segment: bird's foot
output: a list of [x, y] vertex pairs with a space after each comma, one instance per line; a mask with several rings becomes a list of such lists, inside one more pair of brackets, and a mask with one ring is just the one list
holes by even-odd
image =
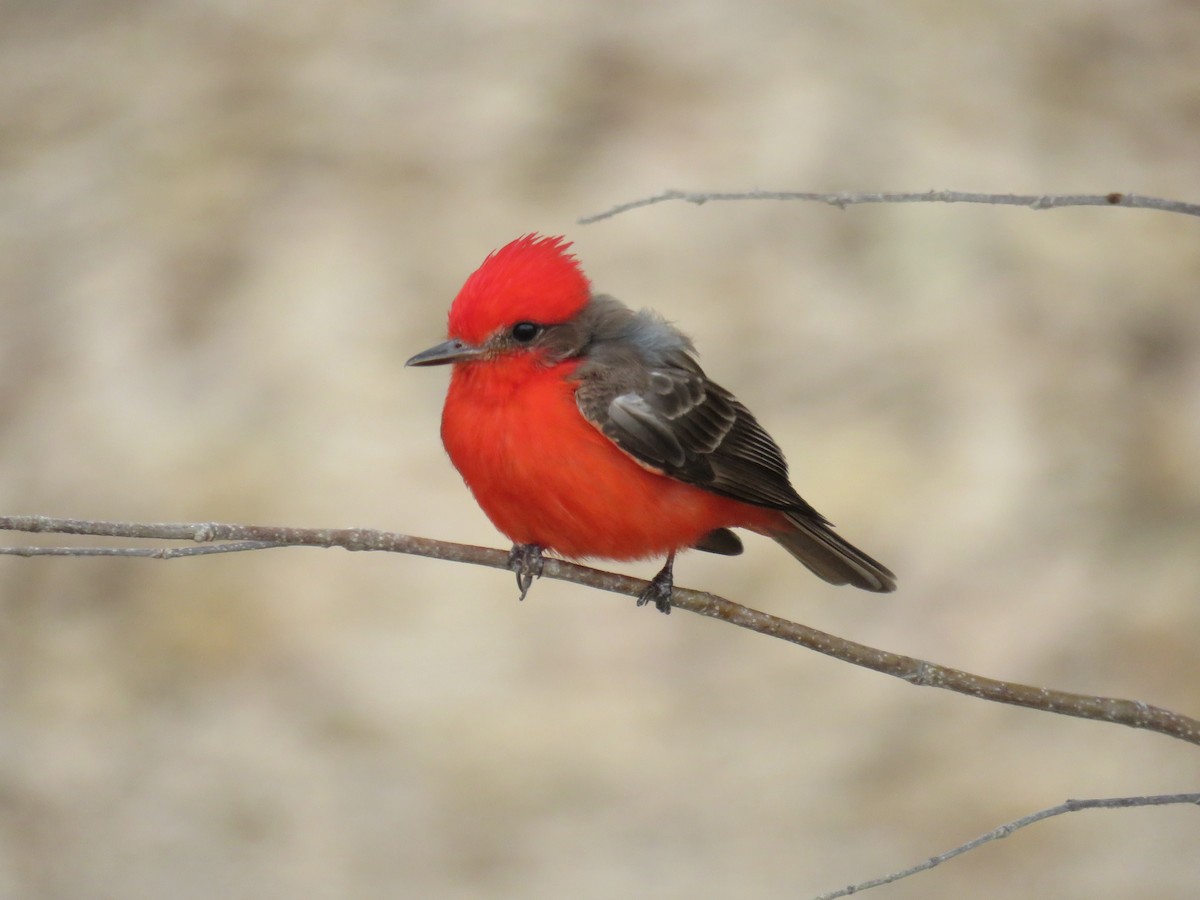
[[508, 566], [516, 575], [517, 584], [520, 591], [519, 600], [523, 601], [535, 578], [541, 577], [544, 566], [544, 559], [541, 546], [533, 544], [514, 544], [509, 555]]
[[653, 578], [646, 589], [639, 596], [637, 600], [637, 606], [643, 606], [652, 601], [659, 611], [665, 614], [670, 614], [672, 606], [673, 580], [673, 569], [674, 553], [671, 552], [665, 565]]

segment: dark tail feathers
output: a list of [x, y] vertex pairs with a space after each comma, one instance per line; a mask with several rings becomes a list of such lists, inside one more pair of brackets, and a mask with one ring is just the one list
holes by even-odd
[[895, 590], [896, 582], [894, 574], [884, 566], [836, 534], [828, 523], [797, 514], [786, 514], [789, 523], [794, 526], [793, 530], [772, 532], [768, 535], [775, 540], [816, 575], [829, 583], [837, 585], [848, 584], [864, 590], [876, 592], [890, 592]]

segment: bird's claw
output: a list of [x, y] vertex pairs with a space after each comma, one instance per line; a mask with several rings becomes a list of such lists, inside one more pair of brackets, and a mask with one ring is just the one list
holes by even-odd
[[659, 611], [665, 614], [670, 614], [672, 606], [673, 580], [673, 572], [669, 564], [653, 578], [646, 589], [639, 595], [636, 605], [640, 607], [652, 602]]
[[509, 555], [508, 566], [516, 575], [517, 584], [520, 591], [519, 600], [524, 600], [534, 580], [543, 574], [544, 560], [541, 547], [533, 544], [514, 544]]

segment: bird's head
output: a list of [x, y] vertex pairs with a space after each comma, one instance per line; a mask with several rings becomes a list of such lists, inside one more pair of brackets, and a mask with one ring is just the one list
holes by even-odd
[[435, 365], [466, 361], [530, 348], [548, 327], [572, 321], [587, 305], [591, 294], [590, 285], [574, 256], [567, 252], [570, 245], [563, 237], [528, 234], [491, 253], [464, 284], [451, 306], [448, 323], [448, 340], [411, 358], [405, 365]]

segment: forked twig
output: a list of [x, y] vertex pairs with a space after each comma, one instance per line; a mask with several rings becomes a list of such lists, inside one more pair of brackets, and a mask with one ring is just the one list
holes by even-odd
[[814, 900], [834, 900], [897, 881], [933, 868], [955, 857], [973, 850], [987, 843], [1007, 837], [1018, 830], [1045, 819], [1077, 811], [1091, 809], [1109, 809], [1180, 804], [1200, 805], [1200, 793], [1184, 793], [1180, 794], [1076, 800], [1068, 800], [1059, 805], [1030, 814], [1005, 824], [975, 839], [906, 869], [820, 895]]

